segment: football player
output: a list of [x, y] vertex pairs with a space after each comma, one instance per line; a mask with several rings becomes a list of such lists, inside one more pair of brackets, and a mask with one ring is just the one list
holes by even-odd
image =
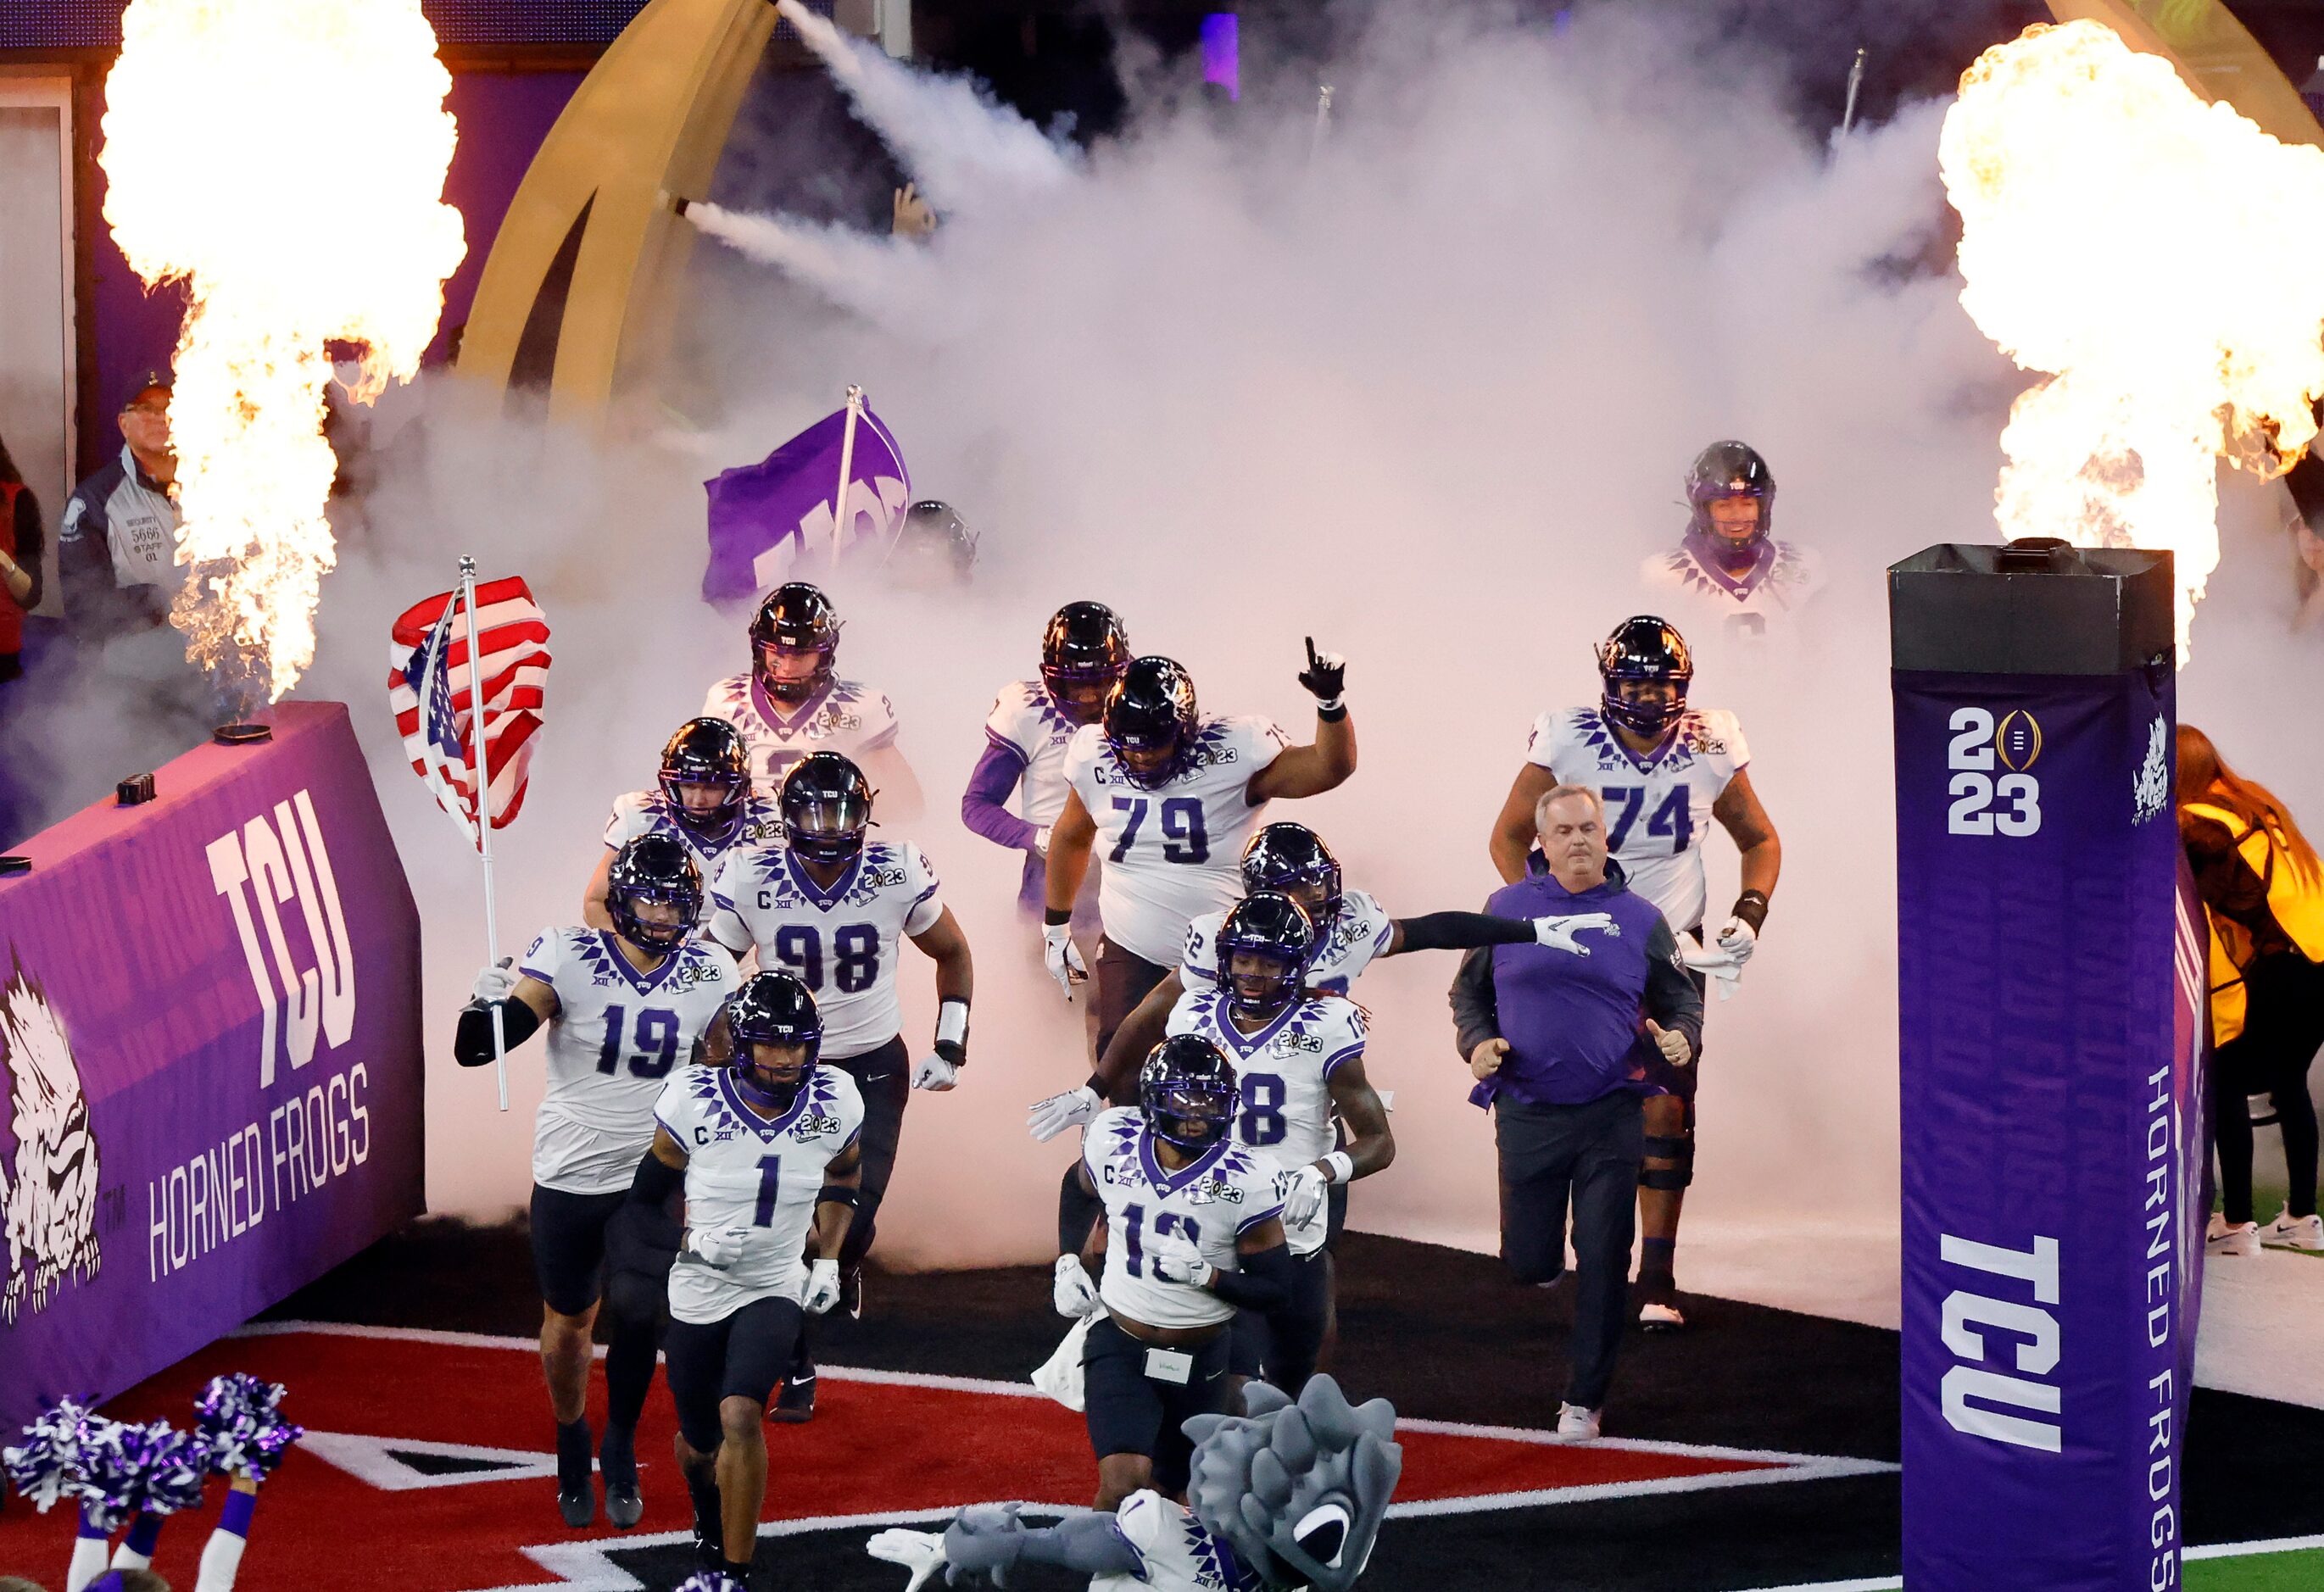
[[569, 1527], [587, 1527], [595, 1514], [586, 1394], [601, 1291], [615, 1307], [606, 1363], [608, 1416], [597, 1459], [608, 1518], [622, 1530], [635, 1525], [641, 1514], [633, 1432], [653, 1374], [661, 1299], [655, 1289], [601, 1289], [601, 1270], [610, 1258], [618, 1271], [667, 1272], [650, 1254], [659, 1223], [642, 1217], [619, 1220], [639, 1155], [653, 1136], [653, 1102], [676, 1068], [692, 1060], [697, 1042], [741, 976], [727, 952], [690, 936], [701, 911], [701, 876], [687, 848], [669, 834], [650, 833], [628, 841], [612, 860], [605, 901], [613, 929], [562, 928], [543, 932], [512, 971], [505, 962], [484, 969], [459, 1020], [454, 1053], [461, 1066], [482, 1066], [495, 1060], [494, 1009], [510, 1052], [548, 1026], [548, 1088], [535, 1118], [530, 1238], [544, 1307], [540, 1346], [556, 1423], [559, 1512]]
[[[987, 748], [971, 775], [960, 805], [964, 826], [998, 844], [1026, 853], [1019, 904], [1030, 913], [1042, 907], [1051, 828], [1065, 808], [1069, 792], [1065, 769], [1067, 745], [1082, 726], [1097, 722], [1111, 689], [1131, 660], [1124, 628], [1114, 612], [1102, 603], [1069, 602], [1049, 620], [1043, 638], [1038, 680], [1013, 681], [1001, 690], [986, 723]], [[1013, 795], [1019, 812], [1008, 810]]]
[[[1554, 786], [1572, 783], [1598, 790], [1605, 806], [1610, 851], [1633, 889], [1655, 905], [1677, 933], [1699, 989], [1711, 971], [1729, 993], [1755, 950], [1780, 870], [1780, 842], [1747, 776], [1748, 754], [1737, 718], [1726, 710], [1689, 708], [1687, 696], [1694, 666], [1680, 631], [1659, 617], [1638, 616], [1624, 621], [1598, 649], [1602, 686], [1600, 704], [1545, 712], [1535, 722], [1527, 752], [1490, 839], [1491, 860], [1507, 883], [1526, 873], [1536, 801]], [[1646, 1100], [1646, 1155], [1641, 1178], [1640, 1322], [1656, 1330], [1684, 1325], [1675, 1300], [1674, 1249], [1684, 1191], [1692, 1179], [1695, 1131], [1694, 1095], [1701, 1065], [1671, 1066], [1648, 1046], [1640, 1048], [1650, 1079], [1662, 1091]], [[1706, 888], [1701, 842], [1715, 820], [1740, 851], [1740, 894], [1714, 937], [1704, 936]]]
[[882, 559], [890, 583], [908, 591], [940, 591], [964, 587], [971, 583], [980, 539], [951, 505], [937, 500], [924, 500], [912, 502]]
[[[1183, 1499], [1192, 1447], [1182, 1428], [1190, 1416], [1227, 1412], [1231, 1394], [1229, 1325], [1236, 1311], [1278, 1309], [1287, 1295], [1289, 1260], [1273, 1166], [1230, 1136], [1237, 1100], [1234, 1071], [1214, 1044], [1192, 1033], [1174, 1036], [1157, 1048], [1140, 1069], [1139, 1106], [1107, 1110], [1084, 1136], [1079, 1177], [1105, 1211], [1080, 1254], [1058, 1256], [1055, 1296], [1060, 1312], [1077, 1317], [1102, 1311], [1088, 1331], [1084, 1351], [1085, 1419], [1100, 1469], [1096, 1508], [1109, 1512], [1142, 1487]], [[1090, 1281], [1091, 1265], [1102, 1267], [1100, 1283]]]
[[1766, 463], [1757, 451], [1738, 440], [1715, 442], [1699, 454], [1688, 474], [1689, 526], [1677, 548], [1648, 557], [1642, 566], [1641, 578], [1651, 590], [1680, 593], [1704, 618], [1715, 620], [1726, 633], [1748, 638], [1764, 636], [1772, 622], [1803, 607], [1821, 589], [1824, 578], [1820, 558], [1809, 548], [1771, 538], [1775, 484]]
[[[849, 1074], [861, 1094], [865, 1115], [861, 1194], [840, 1257], [846, 1309], [861, 1314], [861, 1265], [875, 1238], [876, 1217], [892, 1171], [910, 1090], [949, 1090], [964, 1063], [973, 977], [970, 947], [953, 916], [938, 897], [938, 881], [919, 849], [907, 842], [867, 842], [874, 795], [862, 772], [844, 755], [820, 750], [796, 764], [783, 780], [779, 804], [786, 844], [731, 853], [714, 881], [710, 934], [737, 955], [755, 946], [759, 967], [789, 970], [817, 998], [825, 1028], [822, 1063]], [[935, 962], [939, 1012], [933, 1048], [915, 1065], [901, 1038], [898, 982], [906, 940]], [[816, 1372], [804, 1332], [774, 1418], [798, 1422], [813, 1416]]]
[[703, 712], [735, 724], [750, 750], [752, 771], [761, 788], [776, 789], [790, 767], [813, 751], [826, 750], [847, 756], [876, 781], [891, 816], [902, 823], [918, 817], [924, 804], [920, 787], [897, 745], [898, 725], [891, 702], [882, 692], [835, 676], [835, 659], [842, 623], [831, 601], [819, 588], [802, 581], [780, 584], [763, 600], [750, 629], [753, 667], [712, 686]]
[[[668, 1376], [680, 1428], [676, 1451], [693, 1503], [696, 1551], [703, 1568], [747, 1581], [767, 1486], [767, 1455], [761, 1416], [811, 1316], [827, 1311], [840, 1297], [840, 1254], [860, 1197], [864, 1106], [848, 1072], [819, 1063], [825, 1023], [806, 984], [787, 971], [760, 971], [736, 990], [720, 1013], [733, 1050], [731, 1066], [694, 1068], [665, 1083], [652, 1109], [657, 1130], [635, 1170], [630, 1198], [641, 1210], [658, 1210], [682, 1187], [687, 1225], [669, 1282]], [[815, 1259], [802, 1260], [811, 1238]]]
[[615, 799], [605, 833], [606, 850], [585, 893], [584, 923], [601, 928], [613, 927], [604, 902], [611, 860], [625, 842], [644, 833], [665, 833], [682, 842], [693, 856], [705, 880], [712, 878], [729, 850], [778, 842], [780, 832], [775, 801], [754, 791], [748, 750], [733, 724], [721, 718], [697, 717], [684, 722], [668, 741], [661, 755], [656, 789], [631, 792]]

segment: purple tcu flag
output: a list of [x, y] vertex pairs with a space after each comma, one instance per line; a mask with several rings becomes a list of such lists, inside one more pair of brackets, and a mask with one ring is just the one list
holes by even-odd
[[779, 584], [805, 560], [809, 570], [833, 559], [835, 540], [843, 554], [861, 544], [881, 546], [897, 528], [910, 500], [909, 474], [892, 434], [866, 404], [861, 407], [855, 425], [846, 504], [836, 515], [833, 508], [844, 445], [848, 410], [838, 410], [784, 443], [760, 464], [727, 470], [707, 483], [709, 555], [702, 594], [710, 602], [749, 596]]
[[2177, 1585], [2181, 1459], [2202, 1248], [2200, 983], [2182, 979], [2181, 858], [2173, 805], [2172, 581], [2168, 555], [2019, 542], [2006, 548], [1939, 546], [1891, 569], [1898, 827], [1902, 1146], [1904, 1571], [1914, 1592], [2089, 1592]]

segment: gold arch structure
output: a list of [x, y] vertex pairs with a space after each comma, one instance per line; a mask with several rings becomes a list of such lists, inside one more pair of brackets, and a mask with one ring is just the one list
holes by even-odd
[[2061, 23], [2088, 18], [2110, 25], [2131, 48], [2169, 60], [2190, 86], [2209, 100], [2226, 103], [2283, 143], [2324, 146], [2324, 130], [2298, 91], [2269, 55], [2219, 0], [2049, 0], [2049, 9]]
[[501, 389], [547, 387], [552, 419], [593, 420], [668, 342], [674, 286], [688, 255], [694, 229], [677, 216], [675, 198], [705, 195], [742, 98], [779, 19], [771, 0], [651, 0], [598, 60], [558, 119], [527, 170], [494, 238], [462, 337], [456, 367], [463, 375]]

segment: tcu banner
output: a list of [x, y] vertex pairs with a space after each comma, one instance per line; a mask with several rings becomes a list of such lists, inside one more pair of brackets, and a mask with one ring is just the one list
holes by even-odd
[[109, 1396], [235, 1327], [421, 1210], [423, 1170], [417, 916], [345, 706], [286, 703], [272, 713], [273, 741], [254, 747], [203, 746], [156, 770], [156, 802], [92, 807], [25, 843], [33, 871], [0, 879], [0, 1047], [9, 1089], [0, 1107], [0, 1182], [6, 1214], [6, 1271], [0, 1284], [0, 1429], [12, 1429], [59, 1394]]
[[[2206, 1210], [2202, 1182], [2202, 934], [2187, 925], [2172, 793], [2173, 677], [2166, 591], [2160, 643], [2129, 644], [2138, 603], [2121, 562], [2153, 556], [2028, 552], [1941, 548], [1892, 574], [1898, 664], [1894, 677], [1898, 826], [1903, 1218], [1903, 1478], [1905, 1583], [1919, 1592], [2089, 1592], [2178, 1584], [2180, 1475]], [[2013, 671], [2015, 658], [2082, 672]], [[1960, 669], [1903, 667], [1951, 656]]]

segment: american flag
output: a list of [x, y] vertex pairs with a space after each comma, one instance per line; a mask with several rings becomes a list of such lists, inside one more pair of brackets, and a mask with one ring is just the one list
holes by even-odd
[[[392, 626], [390, 653], [389, 695], [413, 769], [474, 841], [477, 805], [470, 754], [475, 731], [467, 641], [467, 618], [456, 590], [431, 596], [408, 609]], [[521, 811], [549, 662], [548, 624], [523, 579], [513, 577], [476, 584], [474, 601], [484, 704], [482, 760], [490, 774], [489, 808], [493, 828], [505, 827]]]

